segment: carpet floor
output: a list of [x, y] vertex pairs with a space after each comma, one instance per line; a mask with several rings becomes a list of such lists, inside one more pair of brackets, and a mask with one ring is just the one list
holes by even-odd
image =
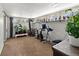
[[3, 52], [2, 50], [1, 56], [53, 56], [53, 51], [50, 44], [46, 43], [40, 42], [40, 40], [38, 40], [33, 37], [27, 37], [29, 36], [25, 37], [13, 38], [7, 40], [4, 45]]

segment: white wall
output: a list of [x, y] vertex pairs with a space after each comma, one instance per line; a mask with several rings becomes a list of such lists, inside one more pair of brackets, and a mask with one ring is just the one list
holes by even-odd
[[4, 45], [4, 16], [2, 15], [4, 15], [1, 8], [0, 9], [0, 54], [2, 50]]
[[48, 23], [49, 27], [53, 29], [52, 33], [51, 31], [50, 34], [50, 40], [64, 40], [66, 35], [66, 31], [65, 30], [66, 26], [66, 22], [50, 22], [52, 23]]
[[6, 39], [9, 38], [10, 38], [10, 19], [7, 15], [6, 17]]

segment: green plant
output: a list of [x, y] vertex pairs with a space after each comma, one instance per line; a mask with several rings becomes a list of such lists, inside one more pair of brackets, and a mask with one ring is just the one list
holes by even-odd
[[15, 30], [16, 34], [19, 34], [26, 33], [26, 28], [21, 25], [22, 24], [18, 24], [16, 25], [15, 26]]
[[72, 14], [73, 15], [69, 17], [67, 21], [66, 30], [70, 36], [72, 36], [76, 38], [79, 38], [79, 12], [77, 12], [74, 16], [72, 11], [71, 10]]

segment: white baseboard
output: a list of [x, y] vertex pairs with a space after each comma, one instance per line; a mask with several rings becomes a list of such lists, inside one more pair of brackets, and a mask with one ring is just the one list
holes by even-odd
[[4, 46], [4, 42], [1, 46], [0, 51], [0, 55], [2, 51]]

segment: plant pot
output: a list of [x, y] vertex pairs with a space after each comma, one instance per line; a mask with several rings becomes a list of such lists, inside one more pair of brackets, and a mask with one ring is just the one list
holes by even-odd
[[79, 47], [79, 38], [74, 38], [73, 36], [69, 36], [69, 42], [72, 46], [77, 47]]

